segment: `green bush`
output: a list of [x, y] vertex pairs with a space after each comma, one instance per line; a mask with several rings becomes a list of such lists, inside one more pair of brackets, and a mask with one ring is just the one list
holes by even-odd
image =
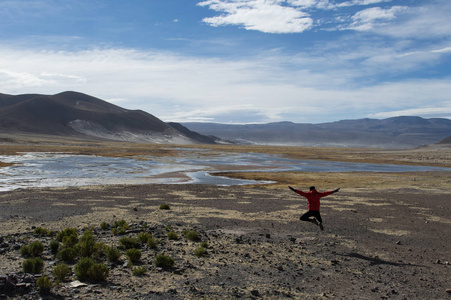
[[42, 273], [44, 265], [44, 263], [42, 259], [38, 257], [33, 257], [35, 258], [26, 259], [23, 263], [23, 270], [25, 273], [40, 274]]
[[74, 228], [65, 228], [65, 229], [58, 233], [58, 234], [56, 238], [57, 241], [61, 242], [67, 246], [74, 246], [78, 241], [78, 233], [76, 229]]
[[35, 235], [44, 236], [48, 234], [48, 230], [45, 228], [38, 227], [34, 229], [34, 233]]
[[113, 224], [113, 234], [114, 234], [114, 230], [116, 232], [116, 234], [125, 234], [127, 230], [131, 229], [130, 228], [128, 224], [125, 220], [121, 220], [119, 221], [115, 221]]
[[124, 249], [138, 248], [140, 244], [140, 242], [138, 238], [124, 237], [122, 237], [119, 241], [121, 245]]
[[126, 255], [132, 263], [138, 261], [141, 257], [141, 251], [133, 248], [134, 249], [129, 249], [126, 251]]
[[34, 241], [29, 244], [30, 245], [25, 245], [20, 248], [20, 252], [22, 256], [28, 256], [37, 257], [41, 255], [44, 249], [44, 245], [40, 242], [38, 241]]
[[191, 231], [185, 230], [183, 233], [184, 237], [191, 241], [197, 242], [201, 240], [200, 235], [195, 231], [189, 230]]
[[173, 266], [175, 262], [173, 258], [167, 255], [159, 254], [155, 257], [154, 262], [157, 267], [168, 268], [172, 267]]
[[116, 248], [114, 246], [108, 247], [107, 245], [106, 250], [106, 255], [109, 262], [117, 262], [119, 259], [121, 255], [120, 251]]
[[41, 294], [45, 294], [49, 293], [53, 285], [53, 283], [49, 277], [47, 276], [43, 276], [39, 278], [38, 278], [36, 282], [38, 288]]
[[119, 230], [117, 228], [113, 228], [112, 230], [112, 234], [114, 235], [118, 235], [119, 234]]
[[50, 243], [50, 249], [53, 254], [59, 253], [58, 252], [60, 243], [56, 240], [52, 240]]
[[197, 257], [201, 257], [205, 255], [206, 253], [206, 249], [202, 247], [200, 247], [194, 250], [194, 255], [199, 256]]
[[143, 267], [134, 267], [132, 271], [133, 275], [138, 276], [142, 276], [147, 273], [147, 268]]
[[139, 239], [141, 243], [145, 244], [152, 236], [150, 233], [146, 232], [142, 232], [138, 234], [138, 239]]
[[109, 271], [106, 265], [97, 263], [90, 257], [84, 257], [78, 261], [74, 268], [75, 276], [81, 281], [86, 281], [95, 283], [98, 282], [103, 281], [108, 277]]
[[210, 246], [209, 245], [207, 241], [203, 241], [200, 243], [200, 247], [202, 247], [206, 249]]
[[95, 250], [95, 246], [96, 244], [93, 235], [92, 231], [85, 231], [82, 236], [79, 240], [77, 247], [78, 248], [80, 257], [90, 257], [94, 254]]
[[100, 224], [100, 228], [104, 230], [107, 230], [109, 228], [109, 224], [105, 222], [103, 222]]
[[162, 204], [161, 204], [159, 208], [162, 210], [169, 210], [170, 209], [170, 205], [166, 203]]
[[66, 262], [73, 262], [78, 255], [77, 249], [70, 247], [69, 248], [65, 248], [58, 252], [57, 254], [57, 258]]
[[109, 270], [107, 266], [105, 264], [95, 263], [88, 271], [88, 275], [89, 281], [95, 283], [103, 281], [105, 281], [109, 274]]
[[152, 237], [148, 239], [147, 244], [150, 249], [155, 249], [157, 246], [159, 242], [158, 241], [158, 240]]
[[66, 279], [71, 273], [71, 271], [69, 267], [64, 263], [61, 263], [54, 267], [54, 268], [52, 272], [53, 275], [58, 282], [62, 282], [66, 280]]
[[178, 240], [179, 238], [179, 237], [176, 232], [172, 231], [170, 231], [167, 235], [168, 239], [171, 240]]

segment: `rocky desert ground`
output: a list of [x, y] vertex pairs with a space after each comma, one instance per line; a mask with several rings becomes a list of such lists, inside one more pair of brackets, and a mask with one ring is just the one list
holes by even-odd
[[[226, 175], [275, 180], [275, 184], [263, 185], [222, 187], [206, 185], [180, 184], [108, 185], [100, 186], [22, 189], [0, 193], [0, 299], [289, 299], [451, 299], [450, 271], [451, 201], [451, 172], [385, 173], [256, 173]], [[95, 241], [118, 248], [121, 255], [117, 262], [109, 262], [102, 253], [94, 258], [108, 267], [108, 277], [100, 282], [80, 282], [75, 274], [76, 260], [67, 263], [71, 272], [64, 282], [56, 285], [53, 270], [62, 260], [49, 250], [54, 236], [37, 234], [36, 228], [59, 232], [66, 228], [75, 228], [81, 237], [88, 230], [92, 231]], [[394, 151], [357, 149], [313, 149], [303, 148], [218, 146], [214, 151], [258, 151], [312, 159], [323, 159], [451, 166], [451, 152], [449, 148], [436, 148]], [[81, 142], [24, 140], [4, 140], [0, 148], [3, 155], [27, 151], [53, 151], [102, 155], [134, 156], [142, 154], [177, 155], [177, 147], [134, 145], [114, 143], [106, 146], [96, 142]], [[307, 208], [306, 200], [287, 189], [288, 184], [303, 190], [314, 184], [320, 190], [331, 190], [341, 186], [340, 192], [322, 199], [322, 208], [325, 230], [321, 231], [317, 226], [299, 221], [299, 217]], [[23, 273], [24, 258], [20, 249], [34, 241], [39, 241], [45, 246], [41, 257], [44, 263], [43, 271], [33, 275]], [[155, 248], [143, 243], [136, 245], [142, 256], [131, 264], [119, 241], [125, 237], [136, 238], [145, 231], [159, 241]], [[46, 275], [54, 284], [48, 293], [41, 294], [35, 280]], [[157, 266], [154, 259], [159, 253], [173, 257], [174, 265], [166, 268]], [[130, 229], [118, 234], [113, 233], [112, 223], [125, 220]], [[183, 234], [189, 231], [197, 232], [200, 240], [192, 240]], [[139, 276], [132, 271], [141, 267], [146, 273]], [[168, 232], [176, 232], [177, 239], [169, 239]], [[160, 209], [161, 204], [168, 204], [171, 209]]]

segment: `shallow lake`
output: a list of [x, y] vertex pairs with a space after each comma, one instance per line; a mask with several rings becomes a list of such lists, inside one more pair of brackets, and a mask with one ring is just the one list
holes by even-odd
[[242, 180], [210, 175], [215, 172], [222, 171], [265, 171], [342, 172], [362, 171], [369, 172], [407, 172], [430, 171], [450, 171], [451, 168], [382, 164], [340, 162], [313, 160], [296, 160], [273, 155], [254, 153], [224, 153], [220, 152], [207, 155], [201, 155], [187, 149], [182, 157], [140, 157], [136, 159], [50, 153], [25, 153], [17, 155], [0, 156], [0, 161], [15, 163], [13, 166], [0, 168], [0, 191], [6, 191], [20, 188], [41, 187], [55, 187], [112, 184], [137, 184], [156, 183], [175, 184], [186, 183], [220, 185], [224, 186], [252, 184], [258, 182], [249, 180]]

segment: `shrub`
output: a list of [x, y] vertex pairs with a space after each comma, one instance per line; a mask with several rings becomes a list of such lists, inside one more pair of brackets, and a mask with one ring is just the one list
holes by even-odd
[[206, 253], [206, 249], [202, 247], [200, 247], [194, 250], [194, 255], [198, 256], [199, 257], [204, 256]]
[[72, 247], [76, 245], [78, 241], [78, 233], [76, 229], [74, 228], [67, 228], [58, 233], [58, 234], [56, 238], [57, 241], [61, 242], [67, 247]]
[[138, 234], [138, 239], [139, 239], [141, 243], [145, 244], [152, 236], [150, 233], [146, 232], [142, 232]]
[[155, 249], [157, 246], [159, 242], [158, 241], [158, 240], [152, 237], [148, 239], [147, 244], [150, 249]]
[[80, 281], [84, 281], [88, 280], [89, 276], [88, 274], [89, 270], [95, 263], [95, 262], [92, 258], [86, 257], [81, 259], [80, 259], [77, 263], [74, 268], [74, 271], [76, 276]]
[[191, 241], [197, 242], [201, 240], [200, 235], [195, 231], [190, 230], [192, 231], [185, 230], [183, 233], [184, 237]]
[[58, 282], [62, 282], [70, 275], [71, 271], [69, 267], [64, 263], [61, 263], [54, 267], [54, 268], [52, 272], [53, 275]]
[[29, 249], [29, 245], [24, 245], [20, 248], [20, 252], [21, 256], [25, 257], [29, 256], [30, 251]]
[[113, 246], [109, 247], [106, 247], [106, 254], [108, 261], [112, 262], [116, 262], [118, 261], [121, 254], [118, 249], [117, 249]]
[[108, 275], [109, 271], [106, 265], [97, 263], [90, 257], [84, 257], [78, 261], [74, 268], [75, 276], [81, 281], [97, 282], [104, 281]]
[[119, 240], [119, 241], [122, 247], [126, 249], [137, 248], [138, 248], [140, 243], [138, 239], [139, 238], [123, 237]]
[[79, 240], [78, 244], [77, 244], [80, 256], [83, 257], [90, 257], [94, 254], [95, 250], [95, 243], [92, 231], [85, 231], [82, 236]]
[[206, 249], [210, 246], [209, 245], [207, 241], [203, 241], [200, 243], [200, 247], [202, 247]]
[[[116, 228], [116, 234], [125, 234], [127, 230], [131, 229], [130, 228], [128, 224], [125, 220], [121, 220], [119, 221], [115, 221], [113, 225], [113, 229]], [[113, 233], [114, 235], [114, 232]]]
[[35, 258], [26, 259], [23, 263], [23, 271], [26, 273], [38, 274], [42, 273], [44, 265], [44, 263], [42, 259], [38, 257], [33, 257]]
[[154, 262], [157, 267], [168, 268], [173, 266], [175, 262], [173, 258], [167, 255], [159, 254], [155, 257]]
[[107, 230], [109, 228], [109, 224], [105, 222], [103, 222], [100, 224], [100, 228], [104, 230]]
[[48, 230], [45, 228], [38, 227], [34, 229], [34, 233], [35, 235], [44, 236], [48, 234]]
[[29, 254], [34, 257], [36, 257], [41, 255], [44, 249], [44, 245], [40, 242], [38, 241], [34, 241], [30, 243], [29, 248]]
[[167, 235], [168, 239], [171, 240], [178, 240], [179, 238], [179, 237], [176, 232], [172, 231], [170, 231]]
[[49, 293], [53, 285], [53, 283], [49, 277], [47, 276], [43, 276], [39, 278], [38, 278], [36, 282], [38, 288], [41, 293], [41, 294], [45, 294]]
[[78, 254], [77, 250], [75, 248], [69, 247], [70, 248], [65, 248], [58, 252], [57, 254], [57, 258], [66, 262], [70, 262], [74, 261]]
[[22, 256], [28, 256], [37, 257], [41, 255], [44, 249], [44, 245], [40, 242], [38, 241], [34, 241], [29, 244], [30, 245], [25, 245], [20, 248], [20, 252]]
[[132, 271], [133, 275], [138, 276], [142, 276], [147, 273], [147, 268], [143, 267], [134, 267]]
[[56, 240], [52, 240], [50, 243], [50, 249], [53, 254], [54, 254], [58, 253], [59, 247], [59, 242]]
[[117, 228], [113, 228], [112, 230], [112, 234], [114, 235], [118, 235], [119, 234], [119, 230]]
[[138, 261], [141, 257], [141, 251], [137, 249], [129, 249], [126, 251], [126, 255], [132, 263]]
[[103, 281], [105, 281], [109, 274], [109, 270], [107, 266], [105, 264], [95, 263], [96, 264], [92, 265], [88, 271], [88, 280], [91, 282], [95, 283]]
[[169, 210], [170, 209], [170, 205], [166, 203], [162, 204], [161, 204], [159, 208], [162, 210]]

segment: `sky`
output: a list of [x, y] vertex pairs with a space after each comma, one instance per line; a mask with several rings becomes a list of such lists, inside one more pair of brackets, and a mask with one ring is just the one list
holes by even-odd
[[55, 94], [65, 91], [82, 92], [128, 109], [141, 109], [167, 122], [210, 122], [234, 124], [288, 121], [299, 123], [321, 123], [349, 119], [373, 118], [380, 119], [398, 116], [420, 116], [426, 118], [451, 118], [451, 1], [447, 0], [0, 0], [0, 93], [13, 95], [30, 93]]

